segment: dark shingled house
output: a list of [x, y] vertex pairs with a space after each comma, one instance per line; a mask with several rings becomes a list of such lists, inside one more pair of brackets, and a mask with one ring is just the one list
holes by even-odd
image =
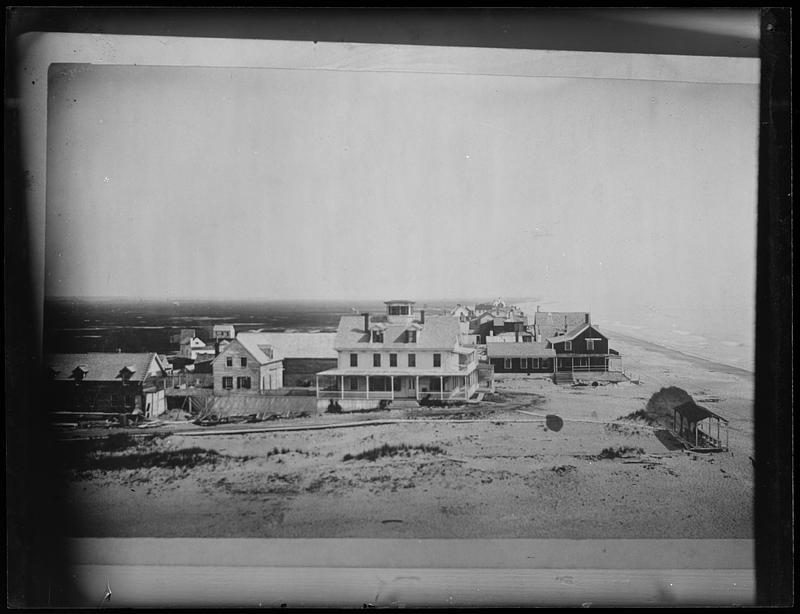
[[49, 410], [80, 413], [140, 414], [148, 418], [158, 416], [166, 410], [163, 379], [168, 372], [157, 353], [83, 353], [79, 354], [52, 354], [45, 357], [45, 372]]

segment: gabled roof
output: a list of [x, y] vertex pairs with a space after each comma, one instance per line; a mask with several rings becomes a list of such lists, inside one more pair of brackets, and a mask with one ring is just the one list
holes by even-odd
[[[336, 334], [332, 333], [273, 333], [241, 332], [236, 338], [254, 358], [263, 364], [282, 358], [337, 358], [338, 354], [333, 348]], [[270, 359], [258, 346], [271, 346], [275, 348], [275, 357]], [[362, 317], [354, 316], [358, 319], [364, 321]]]
[[534, 317], [534, 324], [538, 327], [538, 331], [542, 334], [543, 338], [547, 338], [562, 335], [571, 330], [586, 323], [590, 316], [589, 312], [550, 312], [536, 311]]
[[164, 369], [156, 353], [105, 353], [93, 352], [74, 354], [52, 354], [45, 357], [45, 367], [51, 369], [55, 373], [54, 380], [59, 381], [74, 381], [73, 371], [79, 367], [86, 372], [83, 381], [122, 381], [121, 371], [126, 368], [131, 374], [129, 380], [133, 382], [142, 381], [149, 375], [164, 375]]
[[213, 330], [215, 333], [225, 331], [235, 333], [235, 329], [234, 325], [230, 324], [216, 324], [213, 326]]
[[[364, 330], [364, 316], [343, 316], [340, 320], [333, 348], [340, 349], [358, 349], [377, 348], [418, 350], [433, 349], [452, 349], [458, 343], [460, 332], [459, 321], [451, 316], [426, 316], [424, 324], [409, 318], [388, 322], [384, 332], [384, 343], [369, 343], [369, 336]], [[405, 332], [415, 323], [421, 326], [416, 343], [405, 343]]]
[[547, 348], [544, 343], [532, 342], [502, 342], [498, 343], [490, 343], [486, 345], [487, 358], [500, 357], [504, 358], [509, 357], [537, 357], [548, 358], [557, 356], [555, 352], [552, 348]]
[[591, 323], [585, 323], [574, 328], [563, 335], [546, 338], [551, 344], [574, 340], [577, 337], [585, 331], [590, 328], [603, 339], [607, 339], [607, 337], [600, 332]]

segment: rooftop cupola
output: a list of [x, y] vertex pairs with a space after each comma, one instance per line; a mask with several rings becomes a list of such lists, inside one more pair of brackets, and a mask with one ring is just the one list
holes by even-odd
[[402, 300], [385, 301], [386, 309], [386, 314], [389, 316], [393, 316], [408, 317], [412, 316], [415, 303], [414, 301]]

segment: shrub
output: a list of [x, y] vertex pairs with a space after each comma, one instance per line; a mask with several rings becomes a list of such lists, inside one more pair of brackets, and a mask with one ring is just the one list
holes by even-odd
[[110, 471], [132, 469], [143, 469], [155, 467], [166, 468], [192, 468], [199, 465], [208, 464], [214, 464], [225, 457], [213, 450], [195, 447], [177, 450], [157, 451], [141, 454], [102, 455], [98, 456], [85, 456], [75, 460], [73, 468], [80, 470], [95, 470]]
[[444, 450], [440, 447], [436, 445], [429, 445], [425, 444], [415, 445], [401, 444], [397, 445], [387, 444], [353, 455], [348, 453], [344, 455], [343, 461], [356, 460], [366, 460], [373, 461], [386, 456], [391, 457], [404, 454], [408, 457], [414, 451], [433, 454], [444, 454]]
[[633, 454], [643, 454], [644, 450], [640, 447], [636, 448], [625, 446], [614, 448], [604, 448], [597, 457], [599, 460], [620, 458], [625, 456], [629, 456]]

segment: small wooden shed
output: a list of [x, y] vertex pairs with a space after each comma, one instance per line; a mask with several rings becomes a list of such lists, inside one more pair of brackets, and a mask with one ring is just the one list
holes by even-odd
[[[688, 401], [673, 408], [673, 432], [690, 449], [697, 451], [722, 451], [728, 449], [728, 420], [706, 408], [699, 405], [692, 401]], [[723, 440], [723, 428], [724, 430], [724, 443]]]

